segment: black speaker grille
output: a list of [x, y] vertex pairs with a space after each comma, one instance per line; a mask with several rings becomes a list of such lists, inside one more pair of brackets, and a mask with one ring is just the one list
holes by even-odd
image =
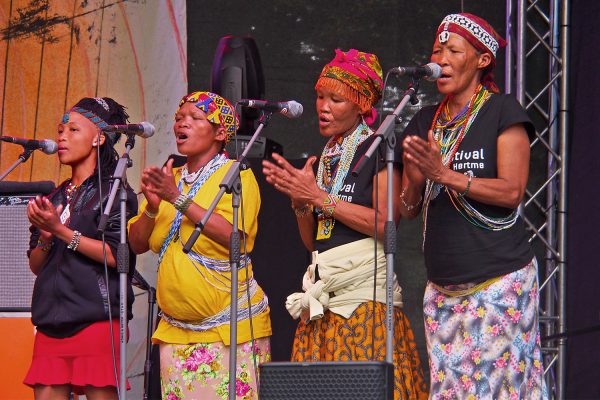
[[383, 362], [329, 362], [307, 363], [268, 363], [260, 365], [260, 380], [259, 399], [264, 400], [370, 400], [383, 400], [393, 398], [393, 366]]
[[32, 196], [0, 196], [0, 219], [2, 223], [0, 227], [2, 234], [0, 240], [0, 311], [29, 311], [31, 303], [31, 298], [35, 277], [30, 270], [26, 253], [29, 247], [29, 222], [27, 216], [27, 203]]

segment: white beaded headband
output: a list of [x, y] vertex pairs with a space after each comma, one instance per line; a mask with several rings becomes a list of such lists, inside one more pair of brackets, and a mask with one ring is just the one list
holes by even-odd
[[493, 54], [494, 58], [496, 57], [496, 53], [499, 47], [498, 41], [482, 27], [474, 21], [465, 16], [458, 14], [450, 14], [444, 18], [440, 26], [444, 25], [444, 29], [440, 33], [438, 38], [440, 43], [444, 43], [448, 41], [449, 37], [448, 27], [450, 23], [456, 24], [469, 32]]

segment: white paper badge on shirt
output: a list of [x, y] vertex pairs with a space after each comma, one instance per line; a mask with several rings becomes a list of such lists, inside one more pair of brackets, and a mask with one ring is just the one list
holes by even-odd
[[60, 220], [63, 225], [65, 224], [65, 223], [69, 218], [70, 217], [70, 213], [69, 204], [67, 204], [67, 205], [63, 211], [60, 216]]

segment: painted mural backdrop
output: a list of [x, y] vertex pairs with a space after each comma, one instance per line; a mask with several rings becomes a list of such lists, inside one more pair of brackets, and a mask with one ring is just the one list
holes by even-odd
[[[176, 148], [171, 133], [174, 112], [180, 98], [187, 90], [187, 65], [186, 0], [0, 0], [0, 134], [27, 139], [55, 139], [58, 123], [64, 111], [82, 97], [111, 97], [126, 106], [132, 123], [148, 121], [156, 126], [156, 134], [148, 140], [139, 139], [131, 153], [134, 165], [128, 172], [129, 183], [138, 191], [141, 168], [148, 164], [162, 164]], [[146, 327], [146, 299], [143, 292], [137, 291], [134, 320], [130, 325], [130, 340], [128, 348], [128, 375], [132, 384], [131, 398], [141, 398]], [[69, 167], [60, 167], [57, 156], [35, 151], [29, 160], [14, 170], [5, 180], [22, 182], [48, 180], [58, 184], [69, 176]], [[23, 150], [21, 146], [9, 143], [0, 143], [0, 173], [5, 171], [16, 161]], [[155, 264], [151, 255], [138, 258], [138, 269], [153, 285]], [[121, 154], [122, 142], [118, 148]]]

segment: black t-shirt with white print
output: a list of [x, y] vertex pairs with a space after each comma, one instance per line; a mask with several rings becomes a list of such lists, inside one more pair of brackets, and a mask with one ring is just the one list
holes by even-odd
[[[385, 164], [381, 158], [377, 156], [377, 152], [372, 156], [362, 169], [360, 174], [356, 177], [351, 174], [357, 163], [370, 147], [376, 135], [372, 135], [358, 146], [350, 167], [343, 184], [338, 194], [340, 200], [368, 207], [373, 207], [373, 179], [377, 172], [384, 168]], [[335, 247], [372, 236], [361, 233], [336, 220], [330, 237], [326, 239], [315, 240], [315, 249], [321, 252], [328, 250]], [[315, 229], [313, 234], [316, 238], [316, 229], [318, 221], [315, 215]], [[375, 214], [373, 210], [373, 219]], [[384, 238], [377, 238], [381, 240]]]
[[[497, 231], [487, 230], [474, 225], [465, 219], [453, 205], [446, 191], [442, 188], [438, 195], [429, 203], [426, 238], [424, 251], [428, 280], [441, 285], [448, 285], [482, 281], [516, 271], [532, 261], [533, 253], [528, 241], [522, 218], [518, 218], [517, 222], [509, 229]], [[461, 173], [472, 172], [474, 177], [485, 178], [497, 178], [497, 138], [508, 128], [516, 124], [522, 124], [531, 138], [534, 134], [534, 129], [525, 111], [511, 95], [493, 94], [483, 106], [462, 141], [452, 163], [452, 169]], [[418, 135], [426, 140], [437, 106], [429, 106], [422, 109], [415, 115], [405, 130], [404, 135]], [[513, 210], [501, 207], [484, 204], [467, 197], [470, 204], [478, 211], [489, 217], [505, 217], [511, 214]]]

